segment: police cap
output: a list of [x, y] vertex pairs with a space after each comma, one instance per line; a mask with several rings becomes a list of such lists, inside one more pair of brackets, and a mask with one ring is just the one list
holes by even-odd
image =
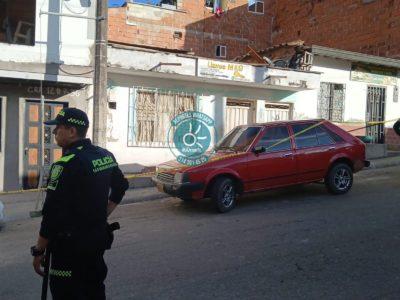
[[65, 125], [79, 127], [89, 127], [89, 120], [87, 114], [83, 111], [79, 109], [75, 108], [63, 108], [58, 114], [54, 120], [45, 121], [44, 124], [49, 125]]

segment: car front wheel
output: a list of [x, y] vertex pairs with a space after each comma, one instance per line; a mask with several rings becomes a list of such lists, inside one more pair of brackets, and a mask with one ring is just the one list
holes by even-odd
[[234, 208], [236, 201], [236, 189], [233, 180], [229, 178], [224, 177], [222, 178], [218, 178], [213, 185], [211, 197], [215, 204], [217, 211], [222, 213], [227, 212]]
[[338, 163], [332, 167], [327, 176], [325, 180], [325, 183], [328, 190], [330, 192], [333, 194], [343, 194], [347, 192], [351, 189], [353, 182], [353, 174], [352, 170], [348, 164], [342, 163]]

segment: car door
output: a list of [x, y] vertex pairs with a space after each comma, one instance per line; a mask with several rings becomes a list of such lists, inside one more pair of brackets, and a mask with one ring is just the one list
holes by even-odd
[[294, 136], [295, 148], [295, 155], [297, 164], [298, 182], [308, 182], [322, 179], [325, 175], [325, 173], [329, 165], [331, 157], [335, 154], [335, 142], [324, 127], [315, 123], [303, 123], [299, 124], [292, 124], [292, 128]]
[[248, 167], [250, 182], [249, 186], [251, 190], [258, 190], [291, 184], [296, 181], [296, 165], [292, 145], [292, 141], [290, 137], [288, 127], [285, 125], [275, 125], [277, 126], [266, 127], [262, 133], [259, 139], [255, 144], [253, 150], [259, 147], [264, 147], [264, 151], [257, 154], [253, 151], [249, 154]]

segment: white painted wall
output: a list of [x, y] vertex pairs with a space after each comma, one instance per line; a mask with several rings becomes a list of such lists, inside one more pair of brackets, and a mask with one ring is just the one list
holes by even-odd
[[[398, 102], [393, 102], [393, 95], [394, 87], [392, 86], [387, 88], [387, 97], [385, 115], [385, 119], [388, 120], [400, 119], [400, 100], [399, 98]], [[393, 127], [395, 121], [385, 123], [386, 127]], [[399, 82], [397, 83], [398, 90], [400, 90]], [[399, 93], [399, 97], [400, 99], [400, 95]]]
[[273, 100], [278, 102], [291, 103], [293, 104], [293, 119], [295, 120], [308, 119], [312, 119], [317, 118], [317, 108], [318, 90], [312, 90], [300, 91], [282, 98], [274, 98]]
[[115, 156], [118, 163], [122, 165], [129, 164], [135, 164], [129, 168], [129, 171], [141, 171], [144, 166], [153, 166], [162, 162], [174, 159], [172, 152], [167, 148], [128, 147], [128, 118], [129, 96], [129, 87], [114, 87], [110, 96], [112, 100], [117, 102], [117, 106], [116, 110], [108, 109], [107, 126], [107, 149], [111, 151]]
[[[149, 71], [151, 70], [155, 72], [170, 73], [195, 76], [196, 64], [196, 59], [188, 57], [180, 56], [170, 53], [166, 53], [148, 50], [128, 50], [110, 47], [108, 49], [108, 63], [113, 66], [124, 67], [122, 68]], [[167, 65], [171, 64], [181, 64], [179, 65]], [[158, 65], [163, 62], [165, 65]]]
[[[313, 64], [312, 71], [321, 72], [321, 82], [327, 82], [345, 84], [346, 91], [345, 92], [344, 122], [365, 122], [367, 91], [368, 85], [374, 85], [364, 82], [354, 81], [350, 80], [351, 62], [337, 59], [315, 56]], [[400, 102], [393, 102], [393, 91], [394, 87], [392, 86], [381, 85], [381, 87], [386, 87], [386, 98], [385, 119], [388, 120], [400, 117]], [[384, 125], [387, 127], [393, 126], [393, 121]], [[318, 92], [316, 96], [318, 98]]]
[[[87, 66], [91, 63], [90, 49], [93, 45], [95, 30], [95, 24], [94, 20], [81, 19], [75, 18], [44, 15], [39, 12], [55, 11], [67, 14], [75, 14], [81, 16], [95, 16], [95, 5], [96, 1], [82, 0], [36, 0], [36, 15], [35, 46], [16, 45], [12, 44], [0, 43], [0, 61], [12, 62], [35, 63], [52, 63]], [[91, 7], [82, 7], [82, 4], [87, 5]]]

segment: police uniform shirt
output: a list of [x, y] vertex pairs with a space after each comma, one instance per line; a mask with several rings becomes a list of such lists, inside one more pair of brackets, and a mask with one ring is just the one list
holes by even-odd
[[52, 240], [57, 240], [58, 235], [66, 233], [71, 236], [76, 247], [83, 250], [104, 250], [104, 240], [106, 233], [108, 200], [119, 205], [128, 187], [128, 182], [124, 177], [112, 153], [102, 148], [93, 145], [88, 138], [75, 143], [68, 148], [63, 157], [52, 165], [47, 187], [47, 193], [43, 209], [43, 217], [40, 230], [40, 236]]

